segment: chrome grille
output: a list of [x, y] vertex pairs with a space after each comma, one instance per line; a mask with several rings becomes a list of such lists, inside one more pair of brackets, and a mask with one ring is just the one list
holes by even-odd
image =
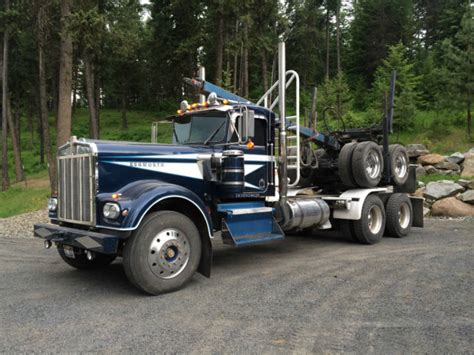
[[62, 221], [91, 225], [95, 225], [95, 164], [93, 156], [89, 154], [82, 154], [78, 155], [58, 156], [58, 219]]

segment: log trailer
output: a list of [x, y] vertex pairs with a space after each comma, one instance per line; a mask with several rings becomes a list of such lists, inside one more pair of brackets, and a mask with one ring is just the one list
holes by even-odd
[[[207, 99], [195, 104], [183, 103], [173, 118], [173, 145], [105, 141], [73, 138], [58, 150], [58, 191], [48, 202], [50, 224], [35, 224], [34, 235], [43, 239], [45, 248], [56, 246], [60, 256], [67, 264], [79, 269], [94, 269], [107, 266], [117, 257], [122, 257], [126, 275], [132, 284], [149, 294], [159, 294], [179, 289], [197, 272], [210, 278], [212, 259], [212, 240], [219, 231], [224, 243], [239, 247], [279, 241], [285, 238], [285, 233], [308, 233], [312, 230], [337, 228], [357, 242], [365, 244], [376, 244], [384, 236], [403, 237], [409, 234], [411, 227], [423, 227], [422, 199], [408, 195], [416, 189], [415, 167], [410, 165], [404, 146], [388, 144], [393, 108], [394, 77], [391, 86], [391, 98], [382, 126], [324, 134], [311, 127], [300, 127], [299, 78], [295, 71], [285, 69], [285, 43], [279, 43], [278, 80], [256, 104], [203, 80], [185, 79]], [[293, 115], [286, 115], [287, 91], [295, 86]]]

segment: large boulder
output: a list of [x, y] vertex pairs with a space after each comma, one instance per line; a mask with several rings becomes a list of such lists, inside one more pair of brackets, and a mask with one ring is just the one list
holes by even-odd
[[443, 162], [435, 164], [435, 167], [438, 169], [445, 170], [460, 171], [461, 169], [459, 165], [455, 163], [448, 161], [443, 161]]
[[460, 179], [455, 182], [460, 185], [466, 189], [474, 189], [474, 179], [470, 180], [464, 179]]
[[426, 175], [426, 172], [424, 168], [421, 164], [418, 164], [416, 168], [416, 175], [418, 176], [422, 176]]
[[460, 153], [461, 152], [456, 152], [447, 157], [446, 160], [452, 163], [456, 164], [460, 164], [464, 159], [464, 154]]
[[464, 160], [463, 169], [461, 175], [461, 177], [474, 177], [474, 152], [469, 154], [469, 152], [465, 154], [464, 155]]
[[464, 202], [471, 204], [474, 204], [474, 190], [468, 190], [460, 195], [460, 199]]
[[429, 182], [426, 186], [426, 190], [423, 195], [426, 198], [432, 200], [436, 200], [456, 195], [458, 193], [464, 191], [464, 188], [452, 181], [446, 180], [443, 180], [435, 182]]
[[429, 154], [429, 152], [424, 145], [420, 144], [408, 144], [407, 146], [406, 144], [407, 153], [410, 158], [416, 158], [423, 155]]
[[428, 165], [424, 167], [425, 173], [429, 175], [435, 174], [439, 174], [439, 170], [435, 168], [435, 167], [431, 165]]
[[421, 156], [419, 156], [417, 161], [419, 164], [426, 165], [435, 165], [439, 163], [441, 163], [446, 160], [445, 159], [442, 155], [433, 153], [432, 154], [428, 154]]
[[431, 211], [431, 215], [436, 216], [458, 217], [469, 216], [474, 216], [474, 206], [467, 203], [461, 201], [454, 197], [449, 197], [436, 201], [432, 206]]

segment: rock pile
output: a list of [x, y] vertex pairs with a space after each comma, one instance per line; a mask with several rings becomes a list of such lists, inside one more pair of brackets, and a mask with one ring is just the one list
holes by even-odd
[[426, 186], [420, 182], [419, 184], [420, 188], [414, 194], [425, 198], [424, 207], [424, 211], [425, 215], [456, 217], [469, 216], [474, 216], [474, 147], [465, 153], [457, 152], [448, 156], [443, 156], [439, 154], [431, 153], [422, 144], [412, 144], [407, 146], [408, 155], [412, 163], [417, 163], [417, 176], [436, 174], [449, 176], [452, 175], [461, 175], [461, 179], [456, 181], [444, 180], [433, 182], [429, 182]]
[[469, 180], [465, 179], [461, 179], [456, 181], [448, 180], [442, 180], [434, 182], [429, 182], [426, 186], [420, 182], [421, 187], [414, 193], [417, 196], [425, 198], [424, 205], [424, 215], [455, 217], [474, 216], [474, 179]]
[[466, 153], [457, 152], [448, 156], [443, 156], [439, 154], [429, 152], [423, 144], [411, 144], [406, 146], [409, 157], [412, 163], [417, 163], [417, 176], [421, 176], [429, 174], [437, 174], [449, 176], [452, 175], [460, 175], [467, 178], [474, 177], [474, 148], [472, 148]]

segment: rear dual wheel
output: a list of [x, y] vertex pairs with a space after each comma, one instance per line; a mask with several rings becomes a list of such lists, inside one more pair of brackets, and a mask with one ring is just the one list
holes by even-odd
[[401, 238], [407, 236], [411, 230], [413, 217], [413, 209], [410, 198], [406, 194], [398, 193], [393, 193], [388, 199], [386, 205], [387, 222], [386, 223], [386, 234], [392, 237]]
[[[359, 143], [354, 142], [344, 145], [340, 152], [338, 165], [340, 178], [343, 184], [347, 187], [351, 188], [358, 187], [371, 188], [377, 186], [380, 182], [382, 178], [384, 167], [384, 161], [381, 147], [374, 142], [368, 141]], [[407, 151], [402, 145], [395, 144], [389, 146], [390, 164], [393, 182], [397, 186], [404, 185], [408, 178], [408, 167], [409, 163]]]
[[341, 180], [345, 186], [350, 188], [361, 187], [369, 188], [377, 186], [382, 178], [383, 166], [383, 158], [381, 148], [375, 143], [370, 141], [358, 143], [354, 142], [345, 144], [341, 150], [339, 156], [338, 167]]

